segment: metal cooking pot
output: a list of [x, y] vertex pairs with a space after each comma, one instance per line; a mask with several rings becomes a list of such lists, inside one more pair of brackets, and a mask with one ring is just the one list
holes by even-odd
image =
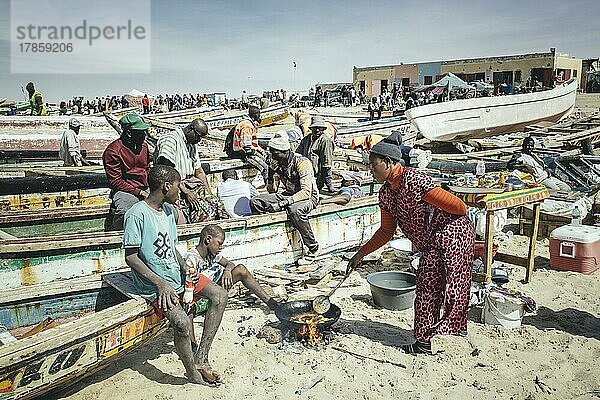
[[[298, 300], [279, 304], [279, 305], [275, 310], [275, 314], [281, 322], [297, 329], [306, 324], [300, 324], [289, 320], [293, 317], [302, 313], [313, 312], [313, 300]], [[331, 320], [316, 325], [321, 330], [328, 328], [337, 322], [341, 315], [341, 310], [337, 305], [332, 304], [329, 310], [322, 316]]]

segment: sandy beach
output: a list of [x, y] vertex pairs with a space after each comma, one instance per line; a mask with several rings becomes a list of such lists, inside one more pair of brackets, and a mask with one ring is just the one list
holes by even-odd
[[[295, 399], [524, 399], [592, 399], [600, 397], [600, 374], [597, 361], [600, 357], [600, 272], [588, 276], [572, 272], [560, 272], [549, 269], [549, 240], [538, 241], [536, 252], [536, 270], [529, 285], [522, 283], [526, 272], [522, 267], [498, 263], [509, 271], [510, 282], [504, 286], [521, 292], [537, 301], [538, 311], [524, 315], [522, 327], [512, 329], [482, 324], [475, 313], [469, 319], [467, 337], [436, 337], [433, 342], [434, 356], [411, 356], [399, 351], [399, 346], [412, 341], [413, 310], [391, 311], [374, 306], [365, 277], [369, 272], [390, 269], [408, 270], [409, 260], [396, 258], [391, 250], [384, 248], [381, 262], [366, 264], [339, 289], [331, 300], [342, 309], [341, 319], [334, 325], [330, 343], [312, 349], [299, 343], [270, 344], [259, 334], [265, 326], [277, 322], [275, 315], [259, 304], [227, 310], [211, 351], [212, 366], [223, 373], [225, 383], [216, 389], [187, 383], [182, 365], [174, 351], [172, 333], [168, 331], [147, 345], [137, 349], [100, 371], [62, 392], [53, 394], [52, 399], [88, 400], [97, 399]], [[526, 257], [528, 237], [515, 235], [500, 243], [500, 252]], [[598, 109], [600, 95], [578, 96], [578, 110], [588, 113]], [[202, 316], [195, 320], [197, 336], [201, 333]], [[517, 230], [514, 221], [504, 229]], [[346, 354], [344, 348], [359, 355]]]
[[[559, 272], [542, 268], [548, 265], [548, 239], [538, 242], [537, 255], [538, 267], [530, 284], [522, 284], [524, 268], [506, 265], [510, 275], [509, 288], [516, 289], [533, 298], [538, 304], [538, 312], [524, 316], [522, 327], [509, 330], [498, 326], [485, 325], [470, 318], [467, 337], [436, 337], [433, 342], [434, 356], [411, 356], [399, 351], [398, 346], [410, 342], [413, 311], [390, 311], [373, 306], [368, 284], [364, 278], [367, 272], [382, 269], [408, 269], [407, 260], [396, 259], [390, 250], [383, 252], [383, 263], [369, 265], [353, 276], [334, 295], [333, 302], [342, 308], [341, 320], [335, 325], [331, 342], [315, 350], [299, 343], [271, 344], [257, 335], [262, 327], [277, 320], [261, 306], [226, 311], [211, 353], [212, 365], [224, 374], [225, 383], [216, 389], [187, 383], [182, 365], [174, 351], [171, 331], [167, 332], [149, 344], [138, 349], [101, 371], [82, 381], [54, 398], [80, 400], [103, 399], [288, 399], [295, 398], [318, 399], [591, 399], [600, 397], [600, 374], [597, 369], [600, 352], [600, 309], [598, 273], [588, 276], [570, 272]], [[501, 244], [501, 251], [524, 256], [527, 248], [527, 237], [516, 235]], [[337, 348], [382, 360], [375, 361], [344, 353]], [[195, 320], [199, 335], [202, 318]], [[305, 387], [317, 381], [313, 388]], [[392, 365], [386, 360], [405, 366]]]

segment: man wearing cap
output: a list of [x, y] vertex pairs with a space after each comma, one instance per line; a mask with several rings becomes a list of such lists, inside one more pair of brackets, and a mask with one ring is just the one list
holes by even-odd
[[222, 219], [229, 216], [217, 197], [213, 195], [209, 185], [198, 154], [196, 146], [202, 138], [208, 135], [209, 129], [205, 122], [201, 118], [197, 118], [183, 128], [177, 127], [162, 132], [156, 144], [154, 159], [156, 165], [167, 165], [175, 168], [181, 176], [180, 186], [181, 198], [175, 205], [182, 211], [187, 223], [203, 222], [209, 220]]
[[228, 134], [225, 145], [225, 151], [230, 158], [235, 158], [240, 159], [256, 168], [261, 174], [266, 182], [268, 170], [265, 151], [259, 146], [257, 136], [257, 128], [261, 121], [260, 114], [260, 108], [252, 104], [249, 108], [249, 119], [244, 119], [235, 126]]
[[309, 159], [312, 163], [316, 179], [318, 189], [321, 190], [325, 184], [329, 192], [334, 192], [332, 175], [333, 153], [334, 145], [332, 140], [328, 135], [324, 133], [327, 128], [322, 117], [318, 116], [314, 116], [310, 126], [311, 134], [302, 139], [299, 146], [296, 151], [298, 153]]
[[81, 125], [80, 121], [75, 118], [70, 118], [68, 129], [65, 130], [62, 136], [59, 152], [59, 156], [63, 161], [65, 166], [80, 166], [84, 165], [88, 166], [93, 164], [83, 158], [81, 154], [80, 143], [78, 135]]
[[145, 123], [139, 115], [131, 113], [124, 116], [118, 121], [111, 115], [105, 112], [105, 116], [110, 125], [119, 133], [120, 137], [108, 145], [103, 154], [103, 163], [107, 176], [112, 198], [111, 211], [111, 216], [107, 222], [107, 228], [113, 230], [122, 230], [125, 212], [141, 199], [145, 199], [149, 195], [148, 187], [149, 153], [147, 144], [145, 140], [149, 125]]
[[[308, 248], [308, 253], [305, 259], [310, 262], [319, 256], [319, 245], [315, 237], [308, 220], [308, 216], [318, 203], [319, 195], [311, 162], [300, 154], [292, 152], [288, 137], [277, 132], [269, 142], [269, 149], [273, 161], [268, 171], [267, 186], [268, 194], [259, 195], [251, 199], [250, 203], [253, 214], [261, 214], [285, 210], [293, 224], [300, 234], [304, 245]], [[277, 193], [278, 187], [274, 187], [274, 175], [279, 175], [279, 181], [284, 187], [283, 193]]]
[[[300, 128], [303, 137], [311, 134], [310, 126], [312, 122], [312, 119], [310, 114], [301, 111], [297, 111], [295, 115], [295, 122], [296, 126]], [[331, 123], [327, 121], [324, 121], [326, 128], [325, 132], [335, 143], [337, 136], [337, 128]]]

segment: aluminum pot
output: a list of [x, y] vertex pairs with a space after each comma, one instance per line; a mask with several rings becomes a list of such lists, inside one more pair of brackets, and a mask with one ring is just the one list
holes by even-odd
[[411, 308], [414, 302], [416, 283], [416, 276], [412, 273], [400, 271], [385, 271], [372, 273], [367, 276], [367, 280], [370, 286], [374, 303], [381, 307], [392, 310], [403, 310]]

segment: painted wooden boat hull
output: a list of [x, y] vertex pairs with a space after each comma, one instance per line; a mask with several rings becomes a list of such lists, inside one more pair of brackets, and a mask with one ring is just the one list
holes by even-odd
[[[109, 215], [110, 203], [108, 196], [108, 190], [102, 195], [95, 197], [87, 197], [82, 199], [66, 200], [69, 196], [57, 196], [61, 199], [41, 200], [39, 196], [33, 197], [15, 196], [15, 203], [10, 207], [5, 207], [0, 215], [0, 239], [41, 237], [62, 235], [66, 233], [81, 234], [106, 231], [105, 222]], [[380, 185], [369, 181], [361, 185], [363, 192], [368, 195], [376, 193]], [[250, 176], [255, 176], [255, 172], [253, 168], [254, 173]]]
[[[63, 132], [67, 128], [69, 119], [73, 116], [48, 116], [44, 117], [30, 116], [12, 116], [8, 117], [0, 116], [0, 151], [57, 151], [60, 147], [60, 142]], [[111, 127], [103, 116], [75, 116], [82, 124], [79, 136], [81, 149], [85, 150], [87, 157], [100, 157], [107, 145], [119, 137], [115, 130]], [[202, 111], [191, 110], [193, 117], [206, 118], [215, 116], [222, 112], [221, 107]], [[160, 118], [161, 114], [151, 114], [152, 118]], [[189, 123], [190, 119], [182, 118], [183, 123]]]
[[[100, 232], [84, 234], [69, 234], [58, 236], [0, 240], [0, 290], [39, 283], [44, 283], [118, 270], [125, 267], [122, 245], [122, 232]], [[292, 263], [302, 255], [302, 244], [299, 234], [289, 221], [285, 212], [219, 221], [219, 225], [226, 231], [227, 237], [223, 255], [231, 260], [244, 263], [251, 269], [267, 265]], [[316, 237], [323, 249], [328, 252], [356, 247], [371, 237], [379, 225], [379, 210], [377, 196], [370, 196], [352, 201], [346, 206], [330, 205], [320, 206], [310, 214], [310, 222]], [[183, 254], [189, 248], [196, 245], [205, 223], [178, 226], [179, 249]]]
[[[289, 106], [285, 105], [272, 107], [261, 110], [261, 122], [259, 126], [262, 127], [269, 126], [274, 124], [289, 117]], [[205, 119], [206, 124], [212, 129], [226, 130], [230, 129], [247, 117], [247, 112], [241, 112], [236, 115]], [[169, 122], [173, 122], [181, 125], [189, 123], [189, 119], [177, 119], [169, 120]]]
[[572, 79], [551, 90], [541, 92], [503, 96], [485, 97], [452, 101], [421, 106], [408, 110], [404, 113], [423, 136], [433, 141], [443, 141], [448, 142], [489, 137], [522, 130], [528, 125], [542, 121], [550, 121], [555, 122], [572, 112], [575, 102], [577, 87], [577, 79]]
[[[34, 335], [0, 347], [0, 400], [36, 398], [52, 390], [68, 386], [85, 376], [104, 367], [126, 352], [143, 344], [163, 331], [166, 326], [165, 320], [159, 320], [154, 311], [143, 299], [126, 297], [115, 289], [103, 283], [99, 275], [56, 285], [49, 284], [38, 287], [23, 287], [3, 292], [0, 298], [0, 322], [9, 329], [36, 324], [49, 316], [55, 319], [69, 317], [74, 319]], [[83, 316], [77, 316], [82, 310], [89, 313]]]

